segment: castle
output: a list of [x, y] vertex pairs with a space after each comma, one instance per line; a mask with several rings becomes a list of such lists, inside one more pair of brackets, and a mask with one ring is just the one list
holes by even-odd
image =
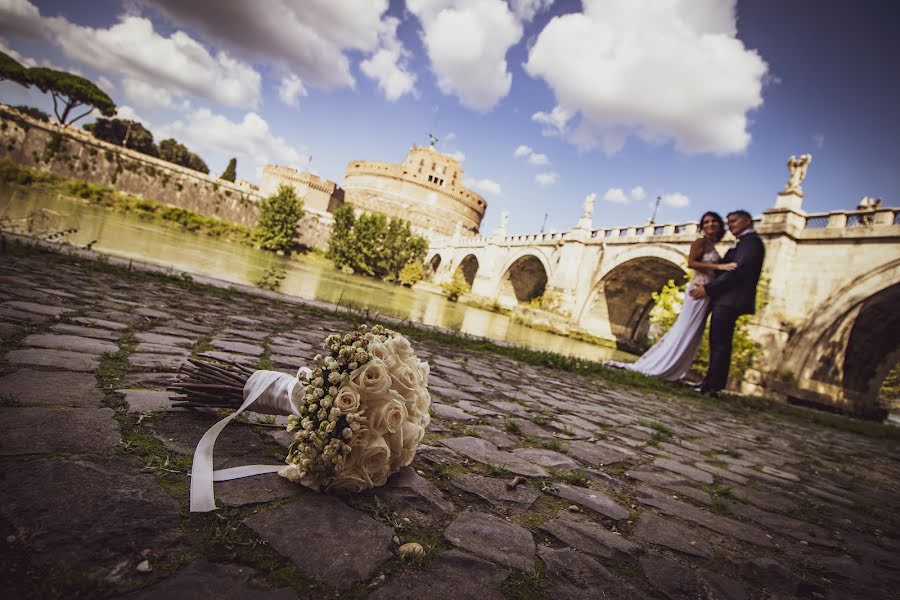
[[402, 164], [368, 161], [352, 161], [347, 166], [343, 189], [333, 182], [321, 179], [314, 175], [285, 167], [269, 165], [264, 168], [260, 192], [265, 196], [275, 192], [280, 184], [292, 185], [303, 193], [305, 206], [317, 211], [332, 212], [344, 202], [366, 212], [377, 212], [409, 221], [416, 230], [426, 234], [452, 235], [461, 234], [477, 235], [487, 206], [485, 199], [461, 184], [463, 171], [457, 159], [437, 151], [432, 143], [429, 147], [412, 145]]

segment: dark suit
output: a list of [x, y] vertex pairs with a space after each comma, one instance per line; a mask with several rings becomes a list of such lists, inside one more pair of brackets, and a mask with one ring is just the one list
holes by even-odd
[[715, 279], [704, 286], [707, 295], [711, 300], [711, 314], [709, 338], [710, 358], [709, 371], [700, 389], [715, 392], [725, 388], [727, 382], [731, 359], [733, 335], [737, 318], [741, 315], [755, 313], [756, 288], [760, 277], [765, 254], [765, 249], [762, 241], [757, 233], [751, 230], [740, 237], [735, 247], [729, 250], [722, 259], [724, 263], [735, 262], [738, 266], [732, 271], [720, 271]]

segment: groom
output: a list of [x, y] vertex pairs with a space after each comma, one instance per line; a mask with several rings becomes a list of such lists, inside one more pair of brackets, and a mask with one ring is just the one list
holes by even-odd
[[699, 389], [700, 393], [716, 396], [726, 386], [731, 359], [733, 335], [737, 318], [743, 314], [754, 314], [756, 291], [762, 268], [765, 252], [763, 242], [753, 228], [752, 216], [745, 210], [737, 210], [727, 214], [727, 226], [736, 239], [735, 246], [728, 250], [723, 259], [725, 263], [734, 262], [738, 265], [733, 271], [716, 271], [719, 275], [710, 283], [694, 287], [690, 292], [691, 296], [698, 299], [707, 297], [711, 299], [711, 316], [709, 336], [709, 370]]

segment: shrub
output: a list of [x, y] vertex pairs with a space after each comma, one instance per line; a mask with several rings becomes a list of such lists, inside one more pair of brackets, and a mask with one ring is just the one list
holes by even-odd
[[6, 158], [0, 158], [0, 181], [7, 183], [21, 185], [29, 185], [37, 183], [53, 182], [59, 180], [58, 175], [24, 167]]
[[297, 198], [294, 188], [283, 184], [276, 193], [266, 199], [261, 203], [256, 235], [261, 247], [268, 250], [289, 253], [294, 247], [294, 238], [298, 222], [303, 216], [303, 203]]
[[425, 267], [420, 261], [413, 261], [406, 264], [400, 271], [397, 278], [400, 284], [410, 287], [424, 279], [425, 275]]
[[84, 199], [92, 203], [110, 205], [115, 202], [115, 191], [110, 187], [91, 183], [81, 180], [73, 179], [66, 182], [63, 186], [63, 191], [67, 194]]
[[447, 299], [452, 302], [456, 302], [461, 295], [468, 293], [471, 289], [464, 276], [461, 270], [457, 270], [454, 274], [450, 282], [442, 285], [443, 290], [447, 293]]

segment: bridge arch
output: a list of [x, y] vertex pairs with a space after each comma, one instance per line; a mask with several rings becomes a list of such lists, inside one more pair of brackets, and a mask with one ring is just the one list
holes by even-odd
[[794, 393], [789, 395], [801, 400], [840, 405], [858, 414], [880, 416], [884, 413], [883, 407], [877, 406], [877, 398], [882, 382], [890, 370], [900, 359], [900, 297], [900, 260], [896, 260], [859, 276], [835, 292], [821, 304], [791, 338], [787, 345], [779, 367], [783, 378], [792, 378]]
[[670, 279], [682, 283], [686, 276], [685, 268], [687, 255], [677, 249], [660, 245], [625, 251], [599, 270], [581, 311], [578, 321], [580, 327], [601, 337], [614, 338], [625, 347], [635, 349], [642, 347], [649, 330], [649, 314], [655, 304], [652, 294], [661, 290]]
[[470, 253], [464, 256], [455, 269], [454, 274], [460, 272], [468, 285], [472, 287], [480, 265], [477, 257], [474, 253]]
[[498, 298], [501, 303], [511, 305], [527, 302], [542, 295], [549, 279], [550, 267], [547, 257], [540, 253], [527, 250], [523, 250], [509, 259], [502, 270], [498, 292]]
[[437, 272], [440, 266], [443, 261], [442, 257], [440, 253], [436, 253], [429, 258], [426, 262], [427, 267], [430, 268], [430, 273], [433, 274]]

